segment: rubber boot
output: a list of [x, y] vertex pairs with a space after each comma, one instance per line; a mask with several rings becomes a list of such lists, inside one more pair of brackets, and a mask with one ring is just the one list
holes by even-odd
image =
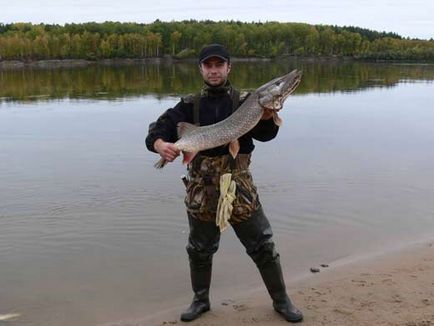
[[272, 239], [273, 233], [269, 221], [260, 207], [248, 220], [233, 226], [238, 237], [245, 247], [248, 255], [251, 257], [257, 266], [268, 291], [273, 301], [273, 306], [275, 310], [285, 318], [288, 322], [298, 322], [302, 321], [303, 317], [302, 313], [293, 305], [287, 294], [281, 268], [279, 255], [276, 251], [274, 242]]
[[303, 321], [303, 316], [301, 312], [293, 305], [287, 294], [279, 258], [278, 258], [273, 262], [269, 262], [259, 268], [260, 273], [268, 291], [273, 301], [273, 306], [275, 311], [282, 315], [288, 322], [292, 322], [294, 323]]
[[186, 247], [189, 257], [191, 282], [194, 295], [193, 300], [190, 306], [185, 312], [181, 314], [181, 321], [191, 321], [197, 319], [205, 312], [210, 310], [209, 292], [211, 280], [213, 254], [218, 250], [220, 235], [219, 229], [214, 222], [201, 222], [190, 216], [189, 221], [190, 233], [187, 248]]
[[192, 286], [194, 294], [193, 300], [189, 308], [185, 312], [181, 314], [181, 321], [185, 321], [185, 322], [194, 320], [201, 316], [205, 312], [210, 310], [209, 291], [210, 284], [211, 278], [211, 268], [203, 270], [196, 270], [191, 267], [191, 278]]

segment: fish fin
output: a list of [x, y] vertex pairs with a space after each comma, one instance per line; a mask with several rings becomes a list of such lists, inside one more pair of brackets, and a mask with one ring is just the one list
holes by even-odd
[[280, 127], [282, 125], [283, 121], [278, 115], [276, 111], [274, 111], [273, 114], [273, 120], [276, 125]]
[[163, 158], [162, 157], [159, 161], [154, 164], [154, 167], [157, 169], [161, 169], [169, 162]]
[[183, 152], [183, 159], [182, 163], [186, 165], [190, 163], [194, 158], [197, 154], [199, 152], [184, 152], [183, 150], [182, 154]]
[[234, 140], [229, 143], [229, 151], [232, 157], [235, 158], [237, 155], [240, 149], [240, 145], [238, 139]]
[[179, 122], [177, 125], [177, 130], [178, 138], [180, 138], [185, 135], [190, 133], [199, 127], [195, 125], [190, 123], [184, 122]]

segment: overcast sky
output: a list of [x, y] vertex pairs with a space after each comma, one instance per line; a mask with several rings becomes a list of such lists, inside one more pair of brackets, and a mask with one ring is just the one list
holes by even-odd
[[110, 21], [150, 23], [157, 19], [164, 21], [192, 19], [256, 21], [304, 22], [313, 24], [350, 25], [381, 31], [394, 32], [406, 37], [428, 38], [434, 38], [434, 0], [323, 0], [274, 0], [270, 1], [260, 0], [221, 0], [211, 1], [189, 0], [156, 0], [150, 1], [128, 0], [0, 0], [0, 23], [18, 22], [49, 23], [84, 22], [93, 21], [97, 22]]

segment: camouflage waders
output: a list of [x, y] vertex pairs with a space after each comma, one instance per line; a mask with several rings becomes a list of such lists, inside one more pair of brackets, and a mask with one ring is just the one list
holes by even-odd
[[230, 172], [237, 185], [235, 201], [231, 219], [229, 220], [237, 236], [246, 249], [247, 253], [256, 264], [273, 302], [273, 308], [289, 322], [300, 322], [304, 316], [292, 304], [287, 294], [280, 263], [279, 254], [275, 251], [275, 247], [272, 237], [272, 230], [259, 202], [257, 191], [248, 168], [250, 163], [251, 154], [239, 154], [235, 160], [228, 156], [210, 157], [197, 156], [188, 167], [190, 180], [187, 186], [187, 194], [185, 200], [188, 215], [190, 231], [187, 250], [189, 256], [191, 280], [194, 296], [192, 304], [181, 316], [181, 321], [191, 321], [210, 309], [209, 294], [211, 279], [213, 254], [218, 250], [220, 238], [220, 230], [215, 223], [219, 189], [220, 175]]
[[[289, 322], [300, 322], [304, 316], [292, 304], [287, 294], [280, 264], [279, 255], [275, 250], [275, 246], [272, 237], [273, 233], [267, 218], [263, 212], [249, 168], [251, 158], [251, 154], [238, 154], [234, 160], [230, 155], [214, 156], [216, 157], [203, 156], [199, 153], [189, 165], [188, 170], [189, 178], [185, 200], [189, 222], [190, 231], [187, 248], [189, 258], [191, 282], [194, 295], [191, 305], [181, 316], [181, 321], [191, 321], [197, 318], [210, 309], [209, 293], [212, 269], [212, 260], [214, 253], [218, 250], [220, 238], [220, 230], [216, 223], [216, 217], [218, 202], [220, 195], [220, 176], [226, 173], [231, 173], [236, 185], [236, 197], [232, 204], [233, 208], [229, 222], [232, 226], [237, 236], [246, 249], [247, 254], [251, 257], [257, 266], [273, 302], [273, 308]], [[194, 121], [198, 124], [199, 98], [198, 94], [194, 99]], [[232, 92], [233, 109], [238, 107], [239, 93]]]
[[189, 182], [187, 188], [187, 193], [185, 200], [188, 215], [201, 221], [208, 222], [215, 222], [216, 218], [217, 206], [220, 193], [219, 182], [220, 176], [226, 173], [232, 173], [232, 179], [236, 184], [236, 198], [233, 203], [233, 207], [232, 216], [229, 221], [233, 225], [239, 223], [248, 219], [260, 206], [256, 187], [253, 182], [249, 169], [251, 154], [240, 154], [234, 159], [228, 155], [213, 157], [200, 156], [196, 157], [188, 167], [189, 175]]

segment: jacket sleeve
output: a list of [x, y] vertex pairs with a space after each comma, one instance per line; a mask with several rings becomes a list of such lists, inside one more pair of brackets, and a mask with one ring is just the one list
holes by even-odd
[[256, 126], [248, 133], [251, 137], [259, 141], [266, 142], [264, 141], [269, 141], [276, 137], [277, 134], [279, 130], [279, 127], [275, 124], [273, 118], [266, 120], [260, 120]]
[[190, 121], [189, 116], [191, 115], [189, 111], [189, 107], [184, 101], [180, 101], [174, 108], [169, 109], [162, 114], [155, 122], [152, 122], [149, 126], [148, 134], [145, 141], [146, 146], [149, 151], [156, 152], [154, 148], [154, 144], [156, 140], [160, 138], [164, 141], [173, 143], [177, 141], [177, 123], [184, 121]]

